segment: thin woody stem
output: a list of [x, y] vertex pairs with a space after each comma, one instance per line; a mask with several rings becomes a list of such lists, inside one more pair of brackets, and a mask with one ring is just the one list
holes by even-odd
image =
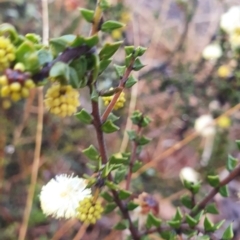
[[190, 213], [191, 216], [195, 216], [196, 215], [203, 209], [204, 209], [207, 204], [219, 191], [220, 187], [222, 187], [226, 185], [235, 178], [240, 175], [240, 163], [226, 178], [221, 181], [218, 187], [212, 189], [209, 194], [198, 203], [196, 205], [192, 211]]
[[101, 0], [98, 0], [95, 11], [92, 27], [90, 35], [92, 36], [93, 35], [97, 33], [98, 33], [101, 23], [102, 15], [102, 10], [100, 6], [101, 2]]
[[[138, 144], [136, 141], [133, 141], [132, 146], [131, 159], [130, 157], [129, 169], [126, 182], [126, 188], [124, 189], [129, 190], [132, 176], [134, 163], [135, 163], [137, 150]], [[141, 127], [139, 126], [138, 125], [137, 135], [139, 135], [141, 131]]]
[[129, 65], [119, 83], [119, 87], [118, 85], [119, 90], [113, 97], [113, 98], [110, 103], [107, 107], [105, 111], [102, 116], [102, 122], [106, 121], [109, 115], [112, 111], [115, 105], [123, 90], [126, 82], [129, 77], [130, 74], [132, 70], [135, 59], [136, 58], [132, 58], [132, 59]]

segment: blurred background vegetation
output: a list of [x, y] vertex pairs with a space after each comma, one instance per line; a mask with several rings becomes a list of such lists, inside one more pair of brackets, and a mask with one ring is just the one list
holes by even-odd
[[[105, 14], [105, 19], [115, 19], [125, 23], [126, 27], [103, 36], [104, 41], [124, 40], [125, 44], [143, 45], [148, 48], [142, 62], [147, 65], [137, 76], [140, 82], [131, 90], [126, 90], [127, 102], [124, 108], [115, 113], [122, 116], [119, 121], [122, 131], [107, 136], [108, 153], [117, 153], [131, 147], [124, 136], [128, 115], [135, 107], [136, 96], [137, 98], [136, 108], [152, 118], [152, 122], [146, 133], [153, 140], [139, 155], [139, 159], [147, 166], [141, 174], [136, 175], [132, 185], [136, 194], [147, 190], [160, 200], [160, 217], [169, 219], [174, 213], [175, 206], [178, 202], [182, 187], [179, 178], [179, 171], [187, 165], [201, 172], [203, 179], [208, 172], [221, 172], [229, 153], [239, 158], [234, 141], [240, 137], [240, 115], [238, 106], [240, 98], [240, 50], [232, 51], [225, 33], [220, 30], [219, 23], [222, 14], [232, 6], [239, 4], [239, 0], [188, 0], [140, 0], [136, 1], [126, 0], [111, 0], [113, 8]], [[1, 99], [0, 121], [0, 240], [16, 240], [24, 212], [32, 165], [35, 142], [37, 115], [35, 91], [26, 102], [20, 102], [10, 107]], [[81, 154], [81, 150], [96, 142], [94, 132], [91, 126], [82, 125], [74, 118], [61, 120], [46, 112], [44, 116], [44, 126], [39, 176], [26, 240], [71, 239], [79, 229], [79, 223], [72, 221], [57, 221], [46, 217], [41, 213], [38, 197], [41, 186], [60, 173], [74, 173], [80, 176], [91, 171], [87, 168], [87, 159]], [[49, 0], [50, 38], [72, 33], [87, 35], [90, 27], [79, 15], [78, 7], [95, 7], [95, 0]], [[41, 0], [0, 0], [0, 23], [7, 22], [13, 24], [21, 34], [32, 32], [42, 35], [42, 21]], [[194, 131], [194, 121], [203, 114], [211, 114], [215, 119], [225, 113], [217, 122], [217, 132], [214, 138], [214, 147], [208, 166], [203, 168], [199, 163], [204, 146], [204, 139], [200, 136], [189, 137]], [[117, 217], [112, 215], [103, 217], [95, 227], [89, 229], [84, 239], [121, 239], [120, 235], [116, 236], [111, 229]], [[235, 216], [223, 212], [223, 217], [234, 220], [236, 230], [240, 223], [240, 215], [235, 204], [237, 181], [229, 202], [222, 203], [222, 199], [216, 199], [223, 210], [227, 206]], [[206, 45], [216, 42], [222, 47], [223, 55], [215, 61], [208, 61], [201, 56]], [[118, 83], [111, 65], [106, 74], [101, 77], [101, 88], [110, 88]], [[81, 91], [81, 105], [90, 110], [87, 92]], [[114, 59], [118, 64], [123, 60], [123, 51], [120, 50]], [[224, 65], [227, 69], [218, 70]]]

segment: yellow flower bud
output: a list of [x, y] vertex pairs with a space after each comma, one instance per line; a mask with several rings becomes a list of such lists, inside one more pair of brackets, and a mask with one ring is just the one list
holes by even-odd
[[21, 84], [17, 82], [12, 83], [10, 85], [10, 89], [12, 92], [16, 92], [20, 91], [21, 87]]
[[[46, 94], [45, 97], [45, 103], [46, 107], [50, 110], [50, 112], [61, 117], [71, 116], [73, 114], [77, 111], [77, 108], [80, 104], [78, 96], [79, 96], [78, 92], [69, 85], [65, 86], [63, 86], [59, 84], [55, 84], [50, 88], [48, 89]], [[57, 109], [59, 110], [54, 110]]]
[[17, 92], [13, 92], [10, 97], [11, 97], [12, 101], [16, 102], [20, 100], [21, 98], [21, 94]]
[[1, 95], [2, 97], [6, 97], [9, 96], [10, 92], [10, 87], [8, 86], [3, 86], [1, 90]]

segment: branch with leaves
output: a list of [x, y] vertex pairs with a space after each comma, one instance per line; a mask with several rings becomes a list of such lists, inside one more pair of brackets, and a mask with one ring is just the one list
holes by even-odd
[[[44, 102], [47, 109], [50, 113], [63, 118], [74, 115], [81, 123], [94, 126], [98, 146], [91, 145], [81, 152], [90, 160], [88, 165], [91, 169], [91, 174], [86, 174], [81, 178], [76, 176], [58, 175], [43, 187], [40, 194], [41, 207], [45, 215], [57, 218], [76, 218], [83, 224], [74, 239], [78, 239], [84, 235], [88, 226], [96, 224], [103, 214], [108, 214], [116, 210], [120, 216], [119, 222], [113, 228], [117, 230], [129, 230], [131, 239], [140, 240], [150, 234], [158, 234], [164, 239], [169, 240], [179, 236], [193, 237], [198, 236], [202, 239], [216, 239], [214, 234], [222, 225], [224, 221], [213, 223], [205, 213], [218, 214], [217, 207], [211, 201], [218, 192], [224, 197], [228, 197], [227, 184], [239, 175], [240, 169], [237, 159], [230, 156], [227, 163], [227, 168], [231, 174], [221, 182], [216, 174], [207, 177], [207, 183], [214, 188], [201, 201], [196, 204], [196, 196], [201, 190], [202, 183], [198, 181], [194, 182], [183, 177], [183, 186], [190, 191], [190, 195], [184, 195], [181, 199], [181, 206], [177, 208], [175, 215], [165, 223], [159, 216], [159, 202], [149, 194], [144, 192], [134, 199], [135, 193], [131, 190], [132, 175], [142, 166], [142, 162], [138, 159], [138, 155], [143, 147], [152, 140], [143, 134], [151, 120], [141, 112], [136, 109], [130, 118], [135, 128], [127, 132], [131, 143], [127, 152], [118, 152], [109, 156], [108, 147], [105, 140], [108, 134], [119, 131], [118, 122], [119, 117], [113, 113], [117, 108], [122, 107], [125, 101], [124, 90], [133, 86], [138, 81], [131, 72], [138, 71], [144, 67], [140, 59], [147, 49], [141, 46], [123, 46], [125, 59], [122, 65], [113, 65], [118, 83], [117, 87], [103, 90], [98, 89], [100, 76], [104, 73], [112, 62], [112, 57], [123, 45], [123, 41], [113, 42], [101, 42], [100, 31], [104, 34], [109, 34], [114, 30], [123, 27], [122, 23], [110, 20], [104, 21], [104, 13], [110, 7], [106, 0], [98, 0], [94, 11], [87, 9], [80, 10], [81, 15], [91, 26], [90, 36], [66, 35], [50, 39], [49, 47], [42, 43], [38, 35], [30, 33], [24, 36], [20, 35], [13, 26], [6, 24], [0, 25], [0, 49], [5, 61], [0, 61], [0, 85], [1, 97], [9, 99], [13, 102], [19, 101], [23, 98], [27, 98], [32, 88], [42, 89], [42, 85], [46, 85], [47, 89]], [[87, 88], [89, 92], [88, 100], [93, 108], [89, 111], [83, 108], [79, 111], [79, 90], [83, 88]], [[223, 233], [222, 240], [233, 239], [232, 224]], [[189, 26], [187, 21], [184, 34], [178, 46], [180, 50]], [[106, 107], [104, 111], [99, 107], [100, 100], [105, 102]], [[198, 225], [204, 216], [203, 227]], [[125, 186], [120, 185], [125, 180]], [[27, 230], [24, 228], [24, 237]], [[189, 20], [193, 17], [190, 13]]]

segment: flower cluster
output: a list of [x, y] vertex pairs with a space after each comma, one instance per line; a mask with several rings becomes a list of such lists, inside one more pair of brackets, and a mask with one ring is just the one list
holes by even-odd
[[76, 217], [78, 213], [76, 210], [79, 205], [79, 203], [87, 197], [91, 196], [91, 190], [86, 187], [86, 183], [85, 179], [80, 178], [66, 175], [62, 174], [57, 176], [49, 181], [44, 187], [43, 185], [40, 195], [40, 201], [42, 210], [44, 214], [48, 216], [52, 216], [55, 218], [65, 218], [67, 219]]
[[[117, 110], [123, 107], [126, 100], [125, 97], [125, 93], [123, 92], [122, 91], [114, 107], [114, 110]], [[107, 97], [102, 97], [105, 106], [109, 105], [109, 104], [113, 98], [113, 96], [105, 96]]]
[[98, 201], [94, 202], [94, 198], [92, 197], [88, 197], [79, 203], [79, 207], [77, 209], [77, 216], [83, 223], [90, 224], [95, 224], [98, 219], [100, 219], [103, 209], [100, 202]]
[[221, 25], [222, 30], [224, 30], [229, 36], [229, 41], [232, 47], [233, 48], [240, 47], [240, 6], [233, 6], [225, 13], [221, 16], [220, 27]]
[[46, 107], [50, 110], [50, 112], [61, 117], [71, 116], [73, 114], [77, 111], [77, 108], [80, 104], [79, 98], [79, 94], [77, 90], [73, 89], [71, 85], [61, 85], [57, 83], [48, 89], [45, 98], [45, 103]]
[[204, 48], [202, 55], [206, 60], [215, 60], [221, 57], [222, 55], [222, 50], [219, 44], [215, 43], [211, 44], [210, 44]]
[[9, 39], [3, 36], [0, 36], [0, 72], [4, 71], [5, 69], [9, 67], [12, 61], [14, 61], [15, 57], [15, 48], [14, 46]]
[[8, 97], [13, 101], [15, 102], [28, 97], [30, 93], [30, 89], [35, 87], [35, 85], [29, 74], [24, 72], [22, 66], [18, 68], [19, 65], [17, 64], [14, 69], [6, 69], [4, 75], [0, 76], [1, 97]]

